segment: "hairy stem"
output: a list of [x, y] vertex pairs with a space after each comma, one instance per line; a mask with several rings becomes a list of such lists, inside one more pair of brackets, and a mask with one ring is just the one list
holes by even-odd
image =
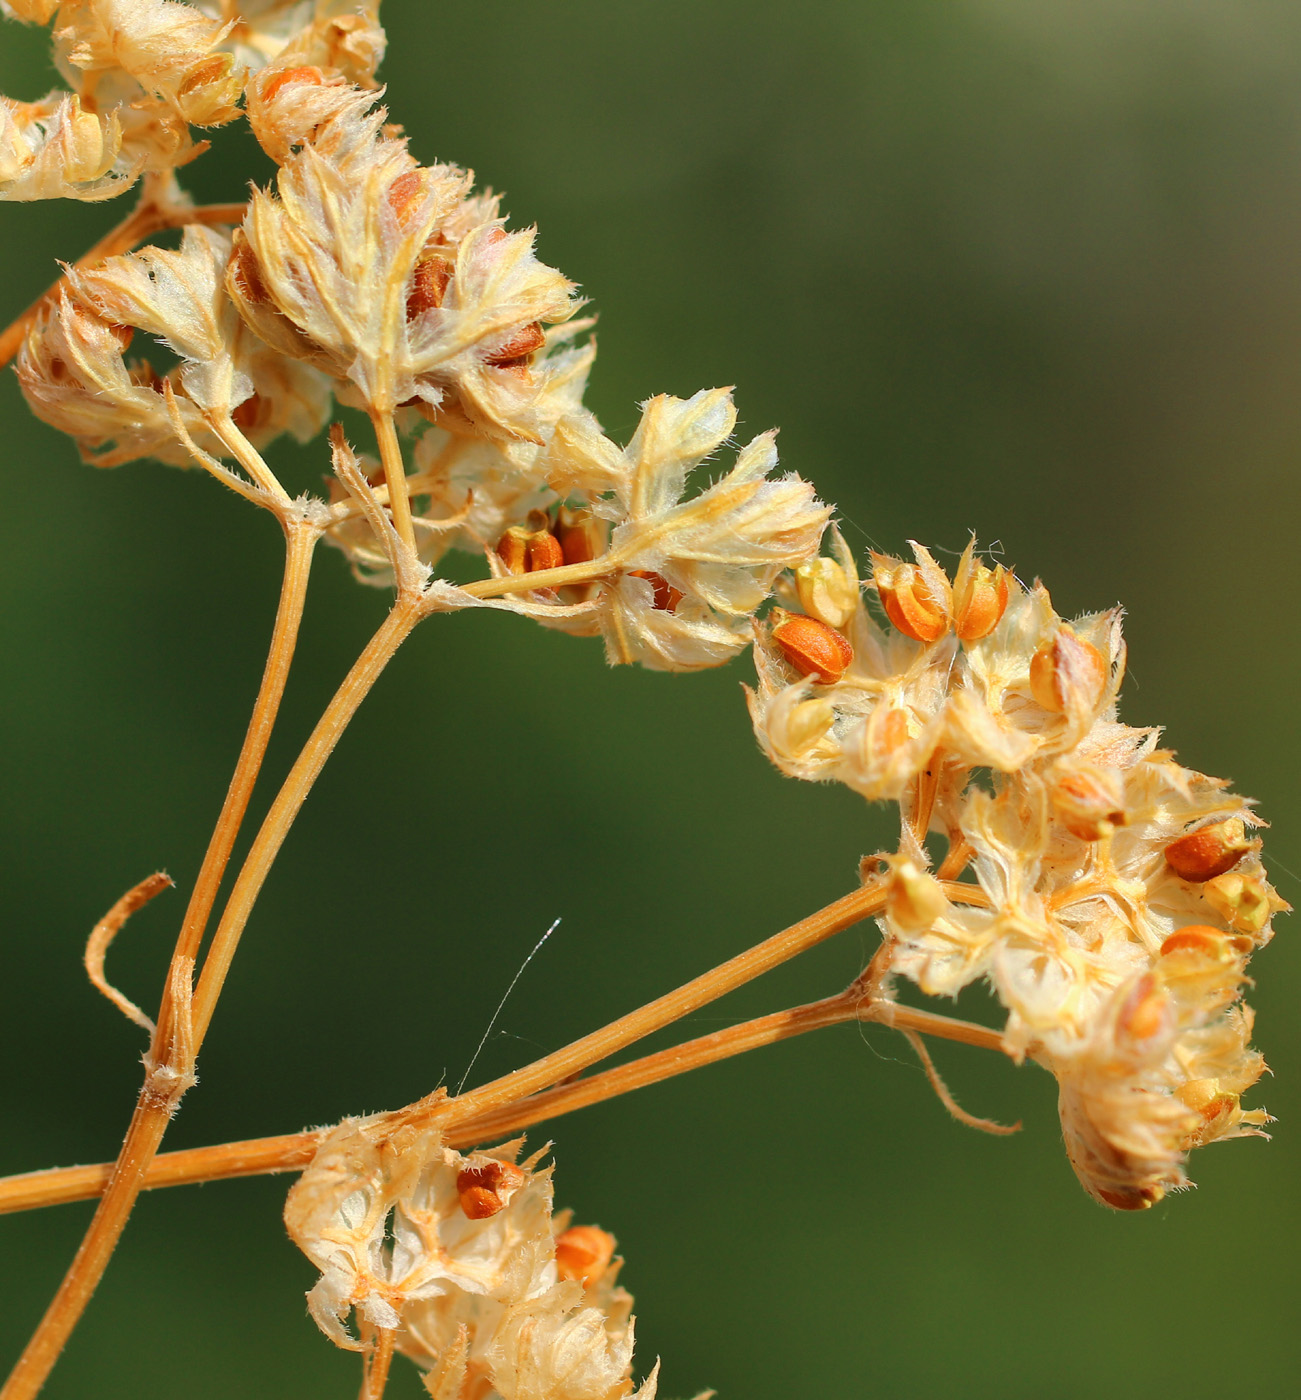
[[410, 505], [405, 465], [392, 413], [375, 410], [370, 415], [376, 436], [388, 492], [388, 500], [394, 527], [398, 535], [414, 557], [417, 552]]

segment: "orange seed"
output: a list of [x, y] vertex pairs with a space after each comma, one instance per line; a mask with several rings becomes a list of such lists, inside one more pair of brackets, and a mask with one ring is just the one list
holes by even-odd
[[828, 625], [813, 618], [775, 609], [772, 637], [790, 663], [801, 675], [815, 676], [824, 684], [834, 684], [840, 680], [853, 660], [853, 650], [847, 639]]
[[1247, 840], [1242, 821], [1235, 818], [1195, 829], [1176, 839], [1165, 848], [1166, 861], [1175, 874], [1188, 881], [1202, 883], [1227, 873], [1245, 853], [1255, 848], [1258, 843]]
[[524, 1173], [514, 1164], [496, 1161], [489, 1161], [482, 1164], [464, 1168], [457, 1175], [457, 1194], [462, 1211], [470, 1220], [488, 1219], [502, 1210], [507, 1202], [502, 1193], [508, 1194], [524, 1181]]
[[596, 1227], [576, 1226], [566, 1230], [556, 1238], [555, 1253], [558, 1273], [561, 1279], [578, 1281], [590, 1288], [608, 1269], [616, 1243], [612, 1235]]
[[1070, 628], [1062, 626], [1052, 638], [1033, 654], [1030, 666], [1030, 686], [1033, 697], [1043, 708], [1054, 713], [1064, 713], [1072, 702], [1086, 708], [1096, 705], [1107, 682], [1107, 665], [1097, 648], [1077, 636]]

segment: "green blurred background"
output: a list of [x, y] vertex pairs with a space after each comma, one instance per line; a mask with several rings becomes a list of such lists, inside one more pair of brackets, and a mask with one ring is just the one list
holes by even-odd
[[[591, 404], [618, 437], [645, 396], [735, 382], [745, 429], [781, 424], [783, 460], [836, 500], [855, 548], [996, 541], [1023, 577], [1044, 576], [1064, 614], [1125, 602], [1132, 662], [1123, 718], [1164, 724], [1181, 757], [1260, 798], [1279, 890], [1301, 897], [1296, 712], [1301, 585], [1301, 9], [1289, 0], [642, 1], [442, 4], [388, 0], [390, 101], [421, 158], [469, 162], [521, 224], [538, 221], [544, 258], [580, 281], [603, 318]], [[1199, 1188], [1138, 1218], [1112, 1216], [1083, 1196], [1064, 1160], [1048, 1076], [953, 1046], [936, 1055], [967, 1108], [1026, 1125], [1012, 1140], [982, 1137], [949, 1121], [899, 1040], [846, 1026], [555, 1123], [558, 1200], [617, 1233], [638, 1305], [640, 1370], [662, 1354], [666, 1397], [717, 1385], [723, 1400], [816, 1396], [1076, 1398], [1292, 1394], [1301, 1338], [1296, 1321], [1301, 1057], [1294, 936], [1287, 921], [1257, 964], [1258, 1040], [1277, 1074], [1256, 1097], [1281, 1117], [1276, 1140], [1215, 1146], [1192, 1161]], [[852, 887], [858, 856], [890, 838], [887, 816], [844, 792], [785, 781], [755, 751], [738, 690], [747, 665], [691, 678], [605, 670], [598, 649], [497, 615], [463, 615], [426, 624], [368, 702], [308, 804], [250, 927], [171, 1147], [290, 1130], [404, 1102], [462, 1073], [508, 981], [553, 918], [564, 922], [521, 980], [474, 1072], [498, 1073], [672, 986]], [[102, 1159], [113, 1154], [138, 1084], [141, 1035], [87, 987], [79, 966], [85, 932], [120, 892], [160, 865], [190, 884], [255, 690], [280, 564], [275, 527], [200, 475], [145, 464], [99, 474], [28, 414], [9, 374], [0, 386], [6, 476], [0, 586], [4, 1110], [0, 1171]], [[358, 1368], [315, 1332], [301, 1301], [314, 1273], [282, 1234], [283, 1177], [148, 1196], [47, 1393], [64, 1397], [354, 1396]], [[270, 773], [278, 774], [385, 605], [324, 551]], [[0, 1220], [0, 1303], [7, 1365], [58, 1282], [90, 1211], [80, 1206]], [[50, 204], [0, 212], [0, 321], [9, 319], [124, 209]], [[871, 928], [855, 930], [682, 1027], [688, 1035], [840, 988], [872, 949]], [[152, 1003], [184, 896], [170, 894], [135, 919], [110, 960], [116, 982]], [[188, 175], [201, 198], [230, 198], [267, 168], [245, 136], [226, 132]], [[40, 31], [0, 29], [0, 89], [30, 99], [50, 85]], [[302, 486], [324, 470], [319, 448], [280, 459]], [[403, 1364], [393, 1400], [421, 1393]], [[993, 1018], [979, 994], [962, 1011]]]

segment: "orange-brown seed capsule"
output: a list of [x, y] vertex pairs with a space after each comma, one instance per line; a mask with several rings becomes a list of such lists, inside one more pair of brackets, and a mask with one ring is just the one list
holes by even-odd
[[1032, 696], [1043, 708], [1055, 713], [1065, 713], [1070, 707], [1091, 708], [1100, 700], [1107, 681], [1107, 665], [1098, 649], [1063, 625], [1050, 641], [1041, 646], [1032, 656], [1029, 675]]
[[893, 565], [882, 556], [873, 556], [873, 576], [886, 614], [897, 630], [914, 640], [932, 644], [948, 632], [949, 619], [942, 602], [936, 599], [917, 566], [901, 562]]
[[232, 55], [224, 54], [214, 54], [195, 65], [186, 76], [177, 89], [178, 96], [187, 96], [202, 87], [221, 80], [232, 70], [234, 60]]
[[605, 545], [603, 524], [588, 511], [560, 506], [557, 511], [553, 532], [560, 543], [565, 564], [574, 564], [590, 562], [602, 553]]
[[1141, 977], [1124, 1003], [1118, 1015], [1118, 1027], [1135, 1040], [1146, 1040], [1156, 1035], [1166, 1023], [1166, 1015], [1169, 1003], [1166, 994], [1157, 984], [1156, 979], [1149, 973]]
[[1009, 597], [1009, 580], [1006, 572], [1000, 564], [992, 570], [980, 560], [972, 557], [970, 546], [960, 564], [954, 584], [953, 624], [956, 635], [964, 642], [979, 640], [992, 632], [1005, 612]]
[[557, 1237], [555, 1244], [557, 1271], [562, 1280], [580, 1281], [585, 1287], [591, 1287], [604, 1275], [611, 1261], [616, 1242], [612, 1235], [598, 1228], [589, 1226], [575, 1226], [566, 1230]]
[[503, 1209], [511, 1192], [524, 1181], [524, 1173], [512, 1163], [489, 1161], [484, 1163], [462, 1169], [457, 1176], [457, 1192], [461, 1210], [469, 1219], [478, 1220], [489, 1218]]
[[853, 659], [853, 651], [849, 642], [841, 634], [817, 619], [776, 609], [771, 635], [789, 662], [801, 675], [814, 676], [824, 684], [834, 684], [842, 678]]
[[241, 296], [251, 305], [261, 305], [270, 300], [262, 278], [257, 256], [241, 232], [236, 230], [233, 255], [230, 267], [230, 277]]
[[545, 529], [533, 530], [513, 525], [498, 541], [496, 552], [509, 573], [519, 575], [558, 567], [565, 562], [559, 541]]
[[1078, 839], [1091, 842], [1101, 840], [1126, 824], [1123, 788], [1118, 775], [1111, 770], [1100, 768], [1080, 768], [1062, 778], [1053, 789], [1051, 795], [1054, 808], [1067, 831]]
[[673, 612], [684, 595], [661, 575], [656, 572], [647, 570], [630, 570], [630, 576], [646, 580], [651, 584], [653, 591], [653, 606], [656, 610]]
[[1185, 955], [1191, 955], [1221, 961], [1231, 954], [1235, 941], [1218, 928], [1206, 925], [1186, 925], [1168, 936], [1161, 945], [1160, 952], [1161, 957]]
[[1198, 828], [1176, 839], [1165, 848], [1166, 861], [1177, 876], [1191, 882], [1201, 883], [1225, 874], [1249, 851], [1258, 847], [1259, 843], [1247, 839], [1242, 821], [1235, 818]]
[[1239, 1116], [1240, 1098], [1238, 1094], [1223, 1089], [1217, 1078], [1204, 1078], [1187, 1081], [1176, 1090], [1177, 1098], [1200, 1116], [1203, 1121], [1201, 1129], [1194, 1136], [1199, 1141], [1211, 1139], [1233, 1125], [1233, 1120]]
[[545, 334], [539, 322], [532, 322], [518, 331], [489, 355], [484, 357], [485, 363], [498, 369], [526, 368], [532, 354], [545, 344]]
[[297, 83], [320, 86], [324, 81], [324, 75], [319, 67], [309, 66], [298, 66], [283, 70], [270, 76], [263, 86], [260, 95], [263, 102], [272, 102], [282, 88], [291, 83]]
[[420, 170], [409, 170], [396, 177], [389, 186], [386, 196], [390, 209], [401, 224], [408, 223], [423, 192], [424, 184]]
[[427, 311], [441, 306], [452, 274], [450, 264], [442, 256], [426, 255], [416, 264], [407, 297], [406, 306], [406, 318], [410, 321]]

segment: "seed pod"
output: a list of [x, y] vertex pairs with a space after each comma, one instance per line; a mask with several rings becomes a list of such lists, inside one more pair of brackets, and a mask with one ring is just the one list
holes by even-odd
[[524, 1180], [524, 1172], [512, 1163], [490, 1160], [480, 1164], [464, 1168], [457, 1175], [456, 1187], [462, 1212], [471, 1220], [488, 1219], [502, 1210], [513, 1192]]
[[1064, 713], [1073, 708], [1091, 710], [1098, 702], [1108, 681], [1107, 665], [1097, 647], [1078, 637], [1070, 627], [1062, 626], [1050, 641], [1041, 646], [1032, 656], [1029, 675], [1032, 695], [1043, 708], [1054, 713]]
[[858, 581], [850, 577], [839, 563], [827, 557], [818, 557], [799, 565], [795, 571], [795, 587], [799, 602], [805, 613], [833, 628], [843, 628], [853, 616], [858, 604]]
[[949, 618], [943, 600], [938, 598], [915, 565], [892, 560], [885, 556], [873, 555], [873, 577], [886, 614], [897, 630], [914, 640], [929, 644], [944, 636], [949, 629]]
[[1009, 596], [1009, 576], [1000, 564], [991, 570], [982, 560], [974, 558], [974, 540], [964, 552], [955, 577], [953, 599], [953, 625], [958, 638], [965, 642], [978, 640], [990, 634], [1001, 619], [1007, 607]]
[[406, 317], [409, 322], [427, 311], [441, 306], [452, 275], [451, 265], [443, 256], [436, 254], [425, 254], [417, 263], [413, 271], [406, 302]]
[[1246, 839], [1242, 820], [1234, 818], [1195, 829], [1176, 839], [1165, 848], [1166, 861], [1177, 876], [1191, 882], [1202, 883], [1227, 873], [1246, 853], [1259, 847], [1259, 842]]
[[499, 369], [527, 368], [533, 353], [545, 344], [545, 334], [539, 322], [532, 322], [519, 330], [490, 354], [484, 357], [485, 363]]
[[605, 525], [593, 516], [590, 511], [560, 506], [557, 511], [553, 532], [560, 543], [565, 564], [589, 563], [605, 551]]
[[1122, 784], [1118, 773], [1107, 768], [1082, 767], [1064, 776], [1052, 790], [1051, 800], [1063, 826], [1078, 839], [1093, 842], [1110, 835], [1127, 822]]
[[1235, 952], [1245, 951], [1237, 946], [1241, 941], [1212, 926], [1204, 925], [1186, 925], [1168, 936], [1163, 942], [1160, 949], [1161, 957], [1191, 956], [1221, 962], [1232, 960]]
[[1254, 937], [1262, 932], [1273, 913], [1287, 907], [1283, 901], [1279, 900], [1265, 880], [1256, 875], [1228, 872], [1203, 884], [1202, 893], [1209, 904], [1234, 930]]
[[1118, 1029], [1134, 1040], [1149, 1040], [1160, 1032], [1168, 1023], [1169, 998], [1150, 972], [1140, 978], [1120, 1009], [1117, 1020]]
[[1183, 1104], [1198, 1114], [1203, 1119], [1203, 1125], [1196, 1135], [1197, 1139], [1212, 1138], [1221, 1134], [1238, 1114], [1240, 1109], [1240, 1096], [1222, 1088], [1217, 1078], [1202, 1078], [1187, 1081], [1176, 1090], [1176, 1095]]
[[790, 614], [776, 608], [773, 613], [772, 637], [790, 663], [801, 675], [815, 676], [824, 684], [834, 684], [840, 680], [853, 660], [853, 651], [849, 642], [837, 631], [817, 619], [797, 614]]
[[606, 1273], [611, 1261], [616, 1242], [612, 1235], [596, 1227], [586, 1226], [575, 1226], [564, 1231], [555, 1240], [555, 1254], [558, 1274], [561, 1279], [581, 1282], [585, 1288], [590, 1288]]
[[653, 586], [653, 606], [656, 610], [673, 612], [683, 597], [682, 592], [673, 586], [661, 575], [653, 571], [645, 570], [630, 570], [629, 576], [647, 580]]
[[508, 572], [516, 575], [536, 572], [561, 566], [565, 562], [559, 541], [546, 529], [531, 530], [525, 527], [513, 526], [498, 541], [496, 551]]

